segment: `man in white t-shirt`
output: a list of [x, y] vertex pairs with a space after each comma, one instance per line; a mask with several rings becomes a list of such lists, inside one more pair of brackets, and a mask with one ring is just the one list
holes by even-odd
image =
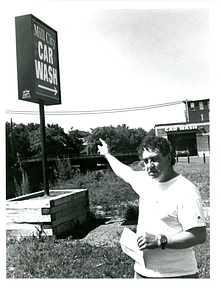
[[127, 183], [129, 183], [140, 197], [138, 222], [137, 229], [137, 241], [139, 249], [143, 252], [145, 266], [135, 262], [134, 268], [135, 272], [134, 278], [198, 278], [198, 271], [193, 246], [204, 243], [206, 239], [206, 225], [201, 201], [199, 193], [196, 187], [188, 180], [181, 175], [174, 171], [175, 157], [173, 149], [170, 142], [164, 138], [160, 137], [153, 138], [145, 138], [140, 147], [140, 154], [144, 163], [145, 171], [134, 171], [128, 166], [122, 163], [110, 154], [107, 144], [101, 138], [100, 141], [102, 145], [98, 147], [100, 154], [105, 156], [114, 172]]

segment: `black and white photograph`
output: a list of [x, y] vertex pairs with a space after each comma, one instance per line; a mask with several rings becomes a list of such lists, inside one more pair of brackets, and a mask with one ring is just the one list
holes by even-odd
[[[59, 281], [76, 285], [71, 279], [92, 279], [102, 285], [97, 279], [105, 279], [105, 297], [109, 297], [110, 284], [119, 282], [125, 290], [129, 282], [134, 286], [158, 289], [157, 297], [164, 297], [158, 286], [162, 282], [164, 289], [178, 278], [179, 286], [186, 282], [194, 287], [196, 282], [188, 279], [207, 279], [201, 284], [205, 286], [217, 275], [211, 264], [214, 260], [210, 235], [218, 236], [216, 214], [211, 214], [218, 211], [218, 166], [220, 142], [219, 136], [220, 78], [220, 38], [218, 33], [220, 6], [219, 1], [37, 1], [6, 1], [0, 0], [2, 42], [1, 47], [1, 91], [3, 119], [2, 159], [4, 180], [2, 198], [6, 200], [3, 207], [5, 258], [4, 277], [8, 284], [11, 279], [56, 279], [55, 288]], [[78, 289], [85, 289], [85, 282], [92, 286], [92, 281], [79, 280]], [[209, 288], [204, 294], [200, 289], [201, 299], [208, 299]], [[184, 300], [188, 294], [188, 287], [179, 297]], [[122, 291], [118, 294], [114, 294], [111, 299], [125, 296]], [[133, 279], [153, 279], [149, 283]], [[137, 297], [134, 289], [129, 296]], [[213, 217], [213, 232], [209, 225]], [[60, 289], [57, 295], [64, 296]], [[25, 300], [27, 295], [18, 295]]]

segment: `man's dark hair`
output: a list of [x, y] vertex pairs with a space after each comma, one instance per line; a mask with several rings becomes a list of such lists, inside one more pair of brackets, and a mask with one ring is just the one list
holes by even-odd
[[154, 151], [159, 150], [162, 154], [164, 156], [168, 155], [170, 152], [172, 157], [171, 161], [171, 165], [175, 165], [175, 153], [171, 143], [166, 139], [162, 137], [157, 136], [155, 137], [148, 137], [148, 136], [144, 138], [138, 149], [140, 158], [142, 158], [142, 154], [144, 150], [145, 149], [149, 151]]

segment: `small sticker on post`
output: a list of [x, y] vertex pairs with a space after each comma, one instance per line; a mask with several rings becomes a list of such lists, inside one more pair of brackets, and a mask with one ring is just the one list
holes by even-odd
[[22, 97], [22, 99], [26, 99], [31, 98], [30, 90], [25, 89], [23, 92]]

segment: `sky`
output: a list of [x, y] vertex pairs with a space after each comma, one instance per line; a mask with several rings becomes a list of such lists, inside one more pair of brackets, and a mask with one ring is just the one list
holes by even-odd
[[172, 3], [167, 2], [162, 5], [148, 1], [36, 1], [1, 1], [1, 28], [5, 28], [1, 33], [1, 39], [6, 43], [1, 47], [4, 70], [1, 74], [4, 87], [1, 93], [1, 97], [4, 101], [4, 111], [35, 111], [36, 115], [13, 114], [5, 113], [5, 121], [26, 124], [31, 122], [40, 123], [38, 104], [18, 100], [15, 31], [15, 17], [21, 15], [32, 14], [58, 32], [58, 40], [60, 75], [61, 91], [61, 105], [45, 106], [45, 124], [58, 124], [66, 131], [76, 129], [87, 131], [98, 126], [120, 125], [125, 124], [131, 128], [141, 127], [148, 131], [156, 124], [172, 123], [185, 121], [184, 104], [179, 104], [162, 108], [149, 109], [129, 112], [104, 114], [68, 115], [47, 115], [47, 112], [106, 110], [147, 106], [186, 100], [197, 100], [211, 98], [210, 60], [211, 56], [211, 6], [206, 2], [202, 4], [197, 3]]

